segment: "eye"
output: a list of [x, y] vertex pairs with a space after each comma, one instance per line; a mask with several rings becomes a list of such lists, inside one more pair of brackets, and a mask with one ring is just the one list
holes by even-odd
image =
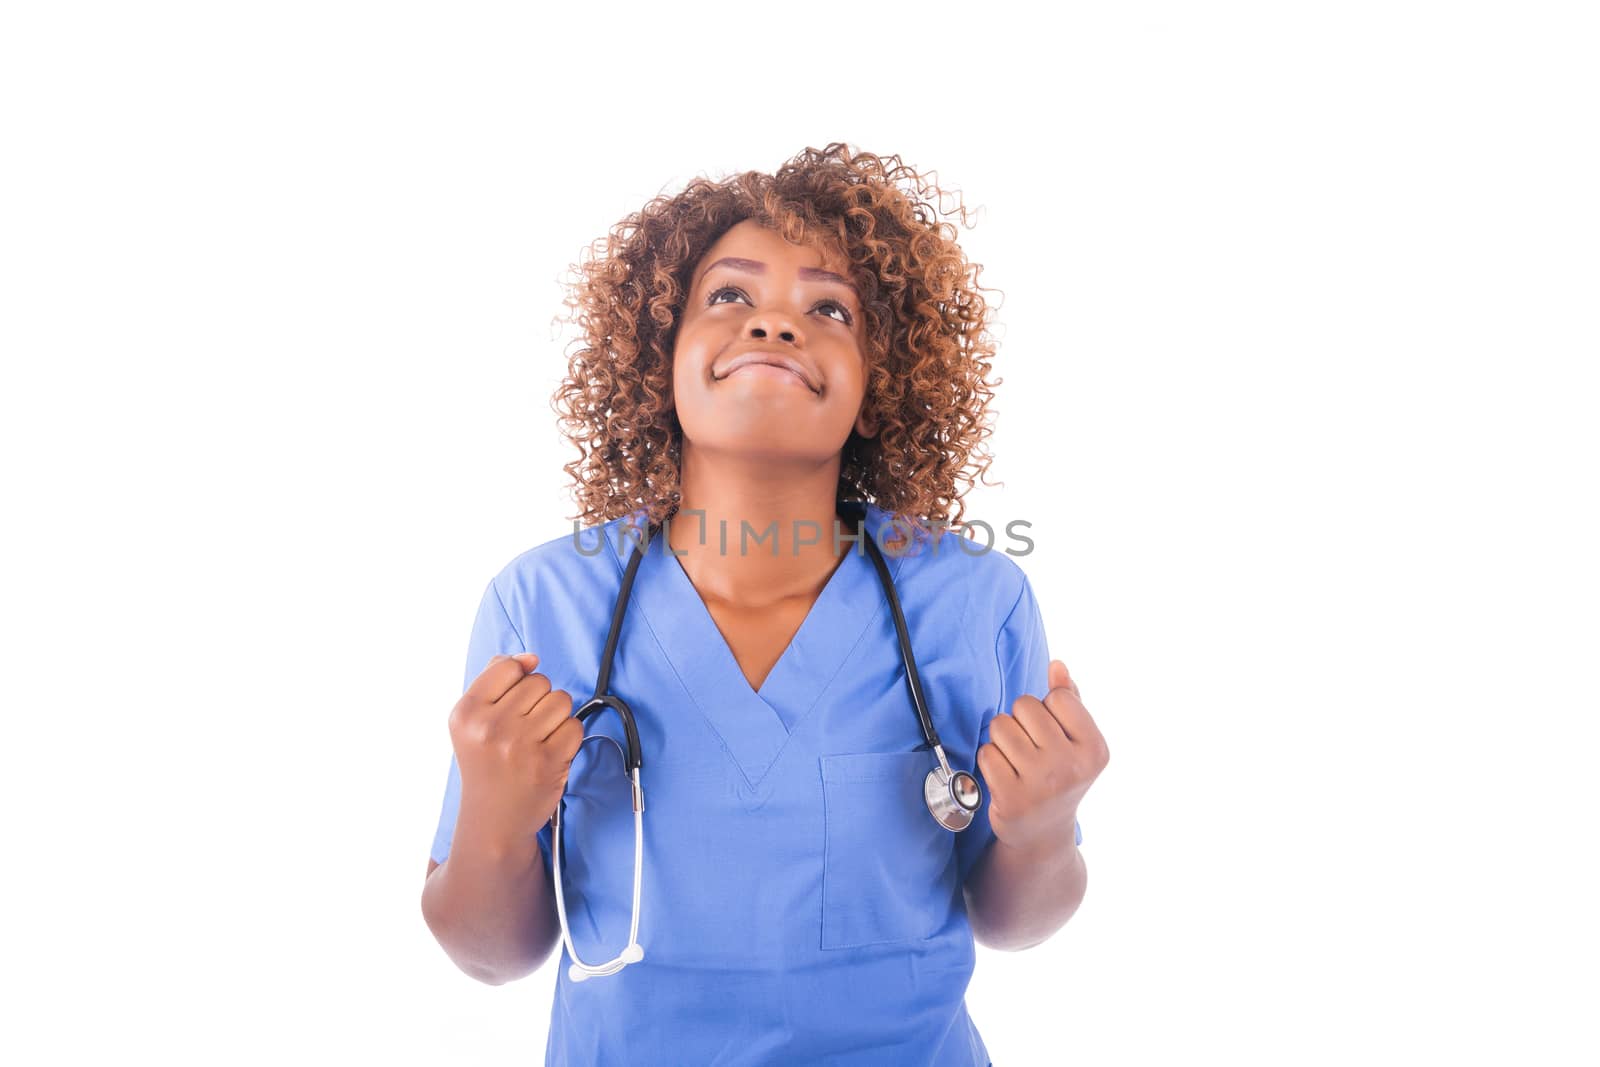
[[837, 309], [841, 315], [840, 321], [846, 325], [852, 324], [853, 320], [847, 308], [842, 304], [836, 301], [830, 300], [826, 300], [819, 303], [817, 307], [832, 307]]
[[[712, 306], [724, 302], [719, 299], [722, 294], [729, 293], [744, 299], [748, 304], [749, 298], [743, 291], [735, 287], [725, 285], [715, 289], [708, 294], [706, 301], [707, 306]], [[835, 300], [828, 299], [819, 302], [815, 308], [831, 307], [838, 310], [841, 317], [835, 320], [846, 325], [853, 325], [853, 319], [848, 309], [841, 303]]]

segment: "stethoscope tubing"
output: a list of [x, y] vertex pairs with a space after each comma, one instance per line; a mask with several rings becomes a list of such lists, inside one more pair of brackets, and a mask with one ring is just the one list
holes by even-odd
[[[651, 523], [629, 559], [614, 608], [593, 697], [575, 713], [581, 723], [608, 707], [617, 712], [623, 723], [626, 738], [625, 767], [630, 779], [635, 821], [635, 853], [632, 910], [629, 940], [622, 953], [603, 964], [585, 964], [575, 951], [566, 917], [560, 867], [561, 811], [566, 801], [563, 795], [553, 816], [552, 845], [556, 902], [565, 946], [573, 962], [568, 973], [572, 981], [613, 974], [644, 957], [643, 947], [637, 942], [642, 882], [642, 751], [634, 715], [624, 700], [609, 692], [612, 665], [633, 583], [641, 562], [661, 524]], [[861, 501], [840, 501], [838, 510], [858, 520], [857, 533], [864, 543], [889, 601], [909, 693], [925, 742], [918, 750], [932, 749], [939, 763], [925, 781], [924, 797], [937, 823], [955, 832], [965, 828], [982, 800], [976, 780], [967, 772], [952, 772], [926, 703], [905, 620], [890, 572], [871, 533], [865, 529], [866, 504]], [[944, 810], [952, 819], [940, 816]]]

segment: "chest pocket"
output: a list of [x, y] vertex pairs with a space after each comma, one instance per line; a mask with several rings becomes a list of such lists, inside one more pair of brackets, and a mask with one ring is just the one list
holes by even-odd
[[825, 845], [823, 871], [821, 949], [832, 949], [927, 939], [939, 931], [950, 916], [956, 887], [955, 835], [935, 822], [923, 798], [923, 780], [936, 761], [925, 751], [820, 756], [825, 815]]

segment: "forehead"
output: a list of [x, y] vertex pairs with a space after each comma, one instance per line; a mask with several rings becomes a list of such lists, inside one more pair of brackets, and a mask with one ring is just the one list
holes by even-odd
[[824, 272], [840, 275], [848, 281], [848, 260], [824, 244], [793, 244], [780, 234], [754, 220], [744, 220], [729, 229], [705, 253], [696, 267], [696, 279], [725, 259], [735, 260], [733, 266], [759, 270], [752, 264], [764, 264], [768, 269], [793, 270], [804, 280], [828, 280], [820, 276]]

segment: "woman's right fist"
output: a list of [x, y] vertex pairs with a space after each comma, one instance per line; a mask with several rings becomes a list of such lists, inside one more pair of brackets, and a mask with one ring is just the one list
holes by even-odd
[[496, 655], [462, 695], [450, 714], [449, 727], [461, 780], [462, 809], [470, 806], [485, 831], [507, 840], [530, 840], [549, 822], [565, 789], [569, 770], [583, 740], [584, 726], [572, 713], [572, 699], [566, 691], [553, 689], [547, 676], [531, 672], [538, 662], [537, 655], [525, 653], [512, 656]]

